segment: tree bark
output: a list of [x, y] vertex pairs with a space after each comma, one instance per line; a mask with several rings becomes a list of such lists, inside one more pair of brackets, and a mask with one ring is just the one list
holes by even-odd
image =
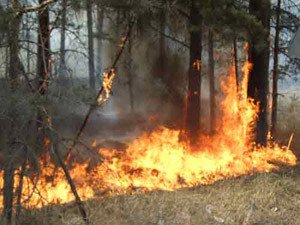
[[277, 0], [276, 19], [276, 25], [274, 49], [274, 56], [273, 75], [273, 82], [272, 101], [272, 107], [271, 126], [271, 134], [273, 138], [276, 134], [277, 119], [278, 91], [278, 77], [279, 73], [278, 69], [278, 65], [279, 45], [280, 25], [281, 1], [281, 0]]
[[[9, 51], [10, 55], [9, 60], [9, 76], [11, 85], [14, 90], [17, 86], [19, 74], [19, 68], [20, 67], [16, 66], [16, 62], [19, 62], [19, 31], [21, 20], [21, 16], [19, 15], [14, 15], [14, 16], [11, 20], [11, 22], [9, 28]], [[13, 0], [12, 5], [13, 9], [17, 10], [19, 7], [19, 1], [17, 0]]]
[[[38, 51], [37, 58], [37, 79], [38, 77], [37, 91], [40, 95], [44, 95], [48, 90], [49, 81], [50, 75], [51, 60], [50, 51], [50, 40], [49, 17], [49, 11], [48, 6], [42, 10], [44, 11], [39, 12], [38, 17], [38, 48], [37, 53]], [[36, 120], [37, 138], [36, 142], [40, 149], [40, 151], [46, 154], [44, 148], [50, 146], [43, 146], [47, 138], [45, 131], [45, 127], [48, 123], [47, 119], [45, 116], [46, 112], [40, 106], [37, 111]], [[45, 0], [39, 0], [39, 4], [45, 4]]]
[[209, 31], [208, 38], [208, 45], [209, 63], [209, 78], [210, 96], [210, 114], [211, 118], [210, 119], [210, 123], [211, 133], [213, 134], [215, 131], [216, 126], [215, 109], [216, 104], [215, 97], [215, 71], [214, 50], [213, 33], [210, 29]]
[[6, 157], [6, 161], [4, 171], [4, 177], [3, 196], [3, 212], [5, 223], [3, 224], [7, 225], [11, 225], [12, 223], [13, 206], [14, 188], [14, 170], [12, 154], [10, 151]]
[[233, 49], [234, 65], [235, 73], [236, 83], [237, 93], [239, 93], [239, 78], [238, 63], [238, 53], [237, 42], [236, 38], [234, 38], [233, 43]]
[[128, 39], [128, 58], [127, 67], [128, 85], [129, 98], [130, 106], [130, 110], [132, 114], [134, 111], [134, 99], [133, 90], [133, 86], [132, 63], [132, 35], [130, 32]]
[[259, 105], [258, 119], [257, 119], [255, 131], [255, 138], [256, 144], [264, 146], [267, 144], [268, 124], [267, 118], [268, 94], [269, 81], [268, 79], [269, 59], [270, 55], [269, 44], [270, 20], [270, 0], [250, 0], [249, 5], [249, 10], [250, 14], [254, 15], [257, 19], [262, 24], [265, 29], [265, 32], [261, 34], [252, 34], [250, 38], [249, 47], [249, 61], [253, 64], [253, 68], [249, 75], [248, 92], [248, 97], [254, 100], [255, 103]]
[[19, 224], [20, 224], [19, 218], [20, 218], [21, 211], [22, 207], [22, 200], [23, 188], [23, 184], [24, 176], [26, 171], [27, 155], [27, 146], [24, 146], [24, 157], [19, 177], [19, 180], [17, 192], [16, 210], [16, 223]]
[[[5, 160], [4, 172], [3, 201], [3, 213], [6, 225], [12, 224], [13, 201], [14, 193], [14, 164], [12, 148], [9, 145], [9, 148], [5, 155], [6, 159]], [[9, 53], [9, 77], [12, 90], [14, 90], [17, 88], [19, 73], [19, 69], [17, 65], [16, 67], [16, 62], [19, 62], [19, 29], [21, 20], [21, 16], [14, 15], [10, 22], [8, 35]], [[12, 9], [17, 10], [19, 6], [19, 0], [12, 0]], [[14, 128], [10, 126], [9, 130], [11, 133]]]
[[[10, 145], [5, 154], [5, 159], [4, 174], [3, 181], [4, 179], [3, 192], [3, 214], [5, 222], [4, 225], [11, 225], [12, 223], [13, 204], [14, 190], [14, 162], [13, 149]], [[14, 15], [10, 22], [9, 27], [8, 37], [9, 51], [9, 77], [12, 90], [16, 90], [18, 84], [19, 70], [18, 64], [19, 60], [19, 31], [21, 19], [21, 15]], [[19, 7], [19, 0], [12, 0], [12, 8], [16, 11]], [[13, 126], [12, 125], [7, 131], [13, 133]], [[13, 134], [9, 135], [13, 138]]]
[[[38, 20], [39, 27], [38, 30], [38, 44], [37, 65], [37, 72], [39, 80], [38, 81], [38, 90], [40, 94], [44, 94], [48, 89], [48, 85], [50, 76], [51, 61], [50, 50], [50, 39], [49, 18], [49, 11], [48, 6], [45, 8], [40, 12], [39, 11]], [[39, 0], [39, 4], [43, 4], [46, 0]]]
[[31, 69], [30, 56], [31, 52], [30, 54], [30, 29], [28, 25], [29, 25], [29, 16], [27, 13], [26, 18], [26, 24], [25, 22], [26, 29], [25, 27], [26, 31], [26, 40], [28, 41], [27, 46], [26, 59], [27, 57], [27, 71], [25, 71], [29, 74]]
[[199, 12], [200, 11], [196, 6], [196, 1], [192, 0], [190, 8], [190, 17], [189, 22], [191, 27], [190, 36], [190, 58], [188, 78], [188, 92], [187, 105], [186, 124], [187, 134], [192, 144], [195, 143], [199, 133], [200, 127], [200, 107], [201, 85], [201, 64], [202, 42], [202, 20], [201, 16]]
[[60, 56], [59, 75], [59, 80], [62, 81], [63, 84], [66, 84], [67, 76], [67, 71], [65, 58], [66, 52], [65, 44], [66, 34], [67, 16], [67, 0], [62, 0], [62, 11], [61, 26], [61, 30], [60, 49]]
[[98, 33], [97, 40], [97, 61], [96, 65], [97, 63], [96, 69], [97, 67], [97, 73], [99, 80], [101, 79], [102, 71], [102, 39], [104, 19], [104, 11], [99, 4], [97, 7], [97, 35]]
[[89, 72], [89, 81], [90, 87], [93, 91], [95, 88], [95, 68], [94, 63], [95, 65], [94, 58], [94, 39], [93, 26], [92, 7], [92, 0], [86, 0], [87, 21], [88, 31], [88, 52], [89, 60], [88, 58]]
[[166, 43], [164, 34], [165, 32], [166, 22], [166, 18], [165, 11], [163, 8], [160, 10], [159, 23], [160, 28], [159, 45], [159, 66], [158, 64], [159, 70], [158, 69], [159, 74], [158, 74], [162, 79], [165, 75], [166, 71]]
[[[6, 47], [5, 52], [5, 60], [6, 64], [5, 69], [5, 76], [8, 80], [9, 77], [9, 73], [10, 67], [9, 68], [10, 62], [10, 56], [9, 52], [10, 48], [9, 43], [10, 39], [10, 35], [8, 34], [7, 38], [6, 36], [7, 39], [8, 47]], [[6, 7], [9, 7], [10, 0], [7, 0], [6, 3]]]

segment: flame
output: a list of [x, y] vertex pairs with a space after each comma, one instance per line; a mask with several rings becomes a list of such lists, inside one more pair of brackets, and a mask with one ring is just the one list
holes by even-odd
[[193, 67], [195, 70], [200, 71], [202, 63], [201, 64], [201, 60], [197, 59], [193, 62]]
[[98, 103], [101, 104], [107, 101], [109, 98], [111, 94], [111, 91], [114, 79], [116, 75], [115, 74], [115, 70], [112, 68], [110, 72], [111, 73], [103, 72], [103, 79], [102, 83], [103, 91], [104, 93], [101, 94], [97, 100]]
[[[151, 133], [145, 133], [130, 143], [125, 151], [106, 149], [98, 149], [102, 161], [100, 165], [90, 168], [88, 162], [84, 164], [73, 164], [70, 173], [74, 181], [80, 196], [84, 200], [101, 197], [108, 195], [148, 191], [160, 189], [173, 191], [180, 188], [211, 184], [219, 180], [259, 172], [268, 172], [279, 169], [279, 165], [295, 166], [297, 159], [288, 147], [282, 147], [270, 141], [266, 147], [259, 147], [249, 141], [251, 136], [251, 127], [257, 116], [258, 107], [252, 101], [247, 99], [247, 86], [248, 78], [252, 65], [247, 62], [243, 67], [244, 77], [238, 94], [234, 73], [222, 79], [221, 86], [225, 96], [221, 104], [222, 116], [215, 135], [211, 136], [199, 136], [199, 145], [195, 151], [181, 138], [183, 132], [162, 127]], [[36, 208], [51, 204], [67, 203], [74, 200], [68, 184], [61, 169], [55, 167], [42, 162], [40, 175], [37, 181], [32, 180], [29, 175], [24, 177], [23, 206]], [[3, 180], [0, 178], [0, 187], [3, 187]], [[18, 176], [16, 176], [15, 184], [17, 184]], [[4, 173], [0, 172], [2, 178]]]

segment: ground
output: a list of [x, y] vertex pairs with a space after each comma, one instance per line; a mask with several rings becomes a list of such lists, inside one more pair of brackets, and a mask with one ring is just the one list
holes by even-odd
[[[230, 179], [218, 182], [210, 186], [204, 186], [174, 191], [175, 192], [157, 191], [144, 194], [138, 194], [123, 196], [114, 196], [102, 199], [86, 202], [91, 223], [95, 225], [203, 225], [221, 224], [264, 225], [270, 224], [277, 225], [300, 225], [300, 169], [296, 168], [267, 174], [259, 174]], [[79, 225], [84, 224], [81, 219], [80, 215], [74, 205], [58, 206], [36, 210], [27, 211], [22, 218], [22, 225]]]

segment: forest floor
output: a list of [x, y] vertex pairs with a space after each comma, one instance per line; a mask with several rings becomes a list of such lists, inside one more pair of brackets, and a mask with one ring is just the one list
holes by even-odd
[[[141, 194], [122, 196], [115, 196], [99, 200], [94, 200], [86, 202], [91, 223], [95, 225], [206, 225], [219, 224], [264, 225], [268, 224], [279, 225], [300, 225], [300, 168], [286, 169], [284, 171], [265, 174], [258, 174], [251, 176], [246, 176], [220, 181], [210, 186], [203, 186], [179, 190], [173, 192], [161, 191], [157, 191]], [[55, 206], [37, 210], [33, 210], [25, 212], [22, 218], [22, 225], [79, 225], [84, 224], [74, 204], [67, 206]]]

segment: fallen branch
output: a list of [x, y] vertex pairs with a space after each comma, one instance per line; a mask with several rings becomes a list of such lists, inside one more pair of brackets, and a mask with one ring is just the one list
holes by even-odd
[[86, 210], [83, 203], [80, 198], [77, 191], [74, 183], [66, 166], [59, 153], [57, 148], [53, 148], [53, 150], [57, 158], [59, 164], [63, 170], [64, 172], [71, 189], [72, 192], [75, 197], [75, 201], [79, 209], [81, 215], [86, 224], [89, 224], [89, 220], [87, 216]]
[[47, 117], [47, 121], [48, 125], [47, 128], [50, 130], [48, 130], [51, 141], [54, 145], [52, 149], [57, 159], [59, 166], [62, 168], [68, 183], [75, 198], [75, 202], [77, 205], [81, 215], [84, 221], [87, 225], [90, 223], [88, 217], [87, 218], [87, 213], [83, 203], [81, 200], [79, 195], [76, 189], [75, 185], [73, 181], [66, 165], [63, 160], [55, 143], [57, 143], [57, 137], [52, 127], [51, 119], [52, 118], [47, 115], [47, 112], [44, 108], [44, 112]]
[[251, 206], [242, 224], [243, 225], [248, 225], [251, 217], [254, 212], [254, 211], [256, 207], [254, 202], [252, 200], [251, 205]]
[[[103, 85], [102, 85], [98, 92], [98, 93], [94, 101], [94, 104], [90, 105], [89, 109], [74, 139], [65, 156], [65, 159], [69, 159], [68, 158], [71, 152], [75, 147], [80, 137], [83, 132], [92, 113], [98, 106], [99, 108], [98, 101], [99, 99], [103, 93], [105, 89]], [[119, 51], [116, 56], [111, 67], [107, 76], [109, 78], [113, 75], [117, 64], [125, 48], [127, 42], [130, 36], [134, 23], [134, 21], [132, 20], [129, 25], [128, 30], [124, 38], [122, 38], [122, 43], [121, 43]]]

